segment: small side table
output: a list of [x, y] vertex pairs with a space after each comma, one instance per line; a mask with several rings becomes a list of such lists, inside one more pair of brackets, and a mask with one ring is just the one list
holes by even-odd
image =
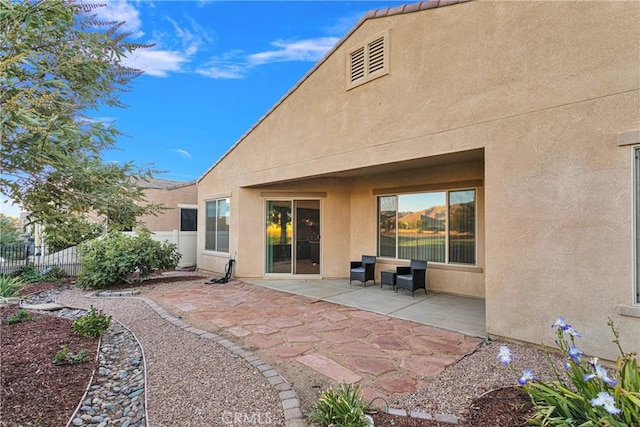
[[381, 287], [382, 289], [383, 285], [388, 285], [392, 287], [392, 289], [395, 289], [396, 283], [396, 271], [392, 270], [383, 270], [385, 271], [381, 271]]

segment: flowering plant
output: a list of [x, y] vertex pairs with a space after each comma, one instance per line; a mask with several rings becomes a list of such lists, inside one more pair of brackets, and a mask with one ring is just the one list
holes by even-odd
[[606, 368], [601, 365], [597, 358], [587, 359], [575, 343], [575, 339], [582, 336], [560, 317], [552, 324], [557, 336], [556, 345], [564, 357], [565, 375], [561, 376], [549, 357], [551, 368], [556, 378], [551, 381], [543, 381], [529, 369], [524, 370], [522, 374], [517, 374], [512, 362], [516, 357], [512, 354], [507, 346], [501, 346], [497, 358], [504, 365], [509, 367], [518, 377], [518, 382], [528, 394], [536, 410], [535, 414], [528, 422], [533, 425], [546, 426], [584, 426], [640, 427], [640, 374], [635, 353], [625, 353], [619, 342], [619, 332], [610, 318], [606, 324], [611, 327], [620, 355], [617, 359], [615, 371], [610, 375]]

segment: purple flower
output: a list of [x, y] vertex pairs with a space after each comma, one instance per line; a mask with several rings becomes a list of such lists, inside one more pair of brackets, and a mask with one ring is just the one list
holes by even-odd
[[572, 336], [577, 337], [582, 337], [582, 335], [576, 331], [573, 327], [569, 326], [568, 327], [567, 329], [564, 329], [564, 332]]
[[596, 377], [600, 379], [612, 387], [614, 387], [617, 383], [614, 379], [609, 378], [605, 368], [604, 368], [599, 364], [595, 366], [595, 374], [585, 374], [583, 378], [584, 381], [587, 381]]
[[559, 317], [551, 326], [557, 329], [557, 328], [561, 328], [564, 332], [565, 331], [572, 326], [568, 325], [562, 317]]
[[568, 354], [572, 360], [576, 363], [578, 363], [579, 362], [581, 357], [584, 353], [578, 349], [575, 345], [572, 345], [568, 350]]
[[530, 381], [539, 379], [539, 377], [533, 374], [533, 373], [530, 369], [526, 369], [518, 380], [518, 384], [524, 385], [528, 382]]
[[591, 400], [592, 407], [603, 406], [605, 410], [609, 413], [614, 415], [619, 413], [622, 411], [616, 407], [614, 399], [609, 393], [605, 392], [600, 392], [597, 397]]
[[498, 355], [497, 357], [502, 364], [506, 366], [510, 364], [512, 360], [512, 356], [510, 351], [508, 347], [503, 345], [504, 346], [500, 346], [500, 350]]

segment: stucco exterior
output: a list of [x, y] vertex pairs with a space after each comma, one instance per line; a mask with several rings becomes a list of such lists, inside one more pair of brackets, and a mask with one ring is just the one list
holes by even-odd
[[180, 230], [180, 207], [193, 207], [197, 205], [197, 187], [194, 181], [186, 182], [159, 179], [155, 179], [142, 185], [144, 189], [146, 202], [163, 205], [164, 209], [156, 216], [152, 215], [144, 216], [140, 217], [140, 221], [148, 230], [156, 232], [163, 232], [167, 231]]
[[[634, 296], [634, 258], [632, 153], [638, 141], [620, 144], [618, 133], [640, 130], [640, 2], [517, 2], [471, 1], [443, 7], [431, 2], [379, 12], [362, 20], [320, 63], [229, 150], [198, 182], [198, 268], [221, 273], [229, 257], [236, 259], [235, 275], [248, 278], [265, 276], [265, 200], [321, 200], [320, 278], [349, 277], [349, 261], [377, 251], [377, 196], [387, 193], [472, 188], [476, 189], [476, 258], [475, 265], [429, 264], [428, 289], [485, 299], [487, 334], [529, 342], [553, 344], [549, 326], [560, 315], [586, 335], [581, 347], [588, 353], [611, 359], [616, 355], [606, 323], [608, 317], [615, 321], [627, 350], [640, 351], [640, 309]], [[388, 73], [359, 86], [347, 89], [348, 52], [380, 34], [387, 34]], [[205, 201], [223, 197], [230, 201], [228, 254], [204, 250]], [[379, 258], [377, 272], [408, 261]]]

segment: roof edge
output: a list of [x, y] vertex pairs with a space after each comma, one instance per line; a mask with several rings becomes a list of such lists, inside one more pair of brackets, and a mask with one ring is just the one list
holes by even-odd
[[443, 7], [460, 3], [466, 3], [475, 0], [430, 0], [407, 4], [370, 11], [366, 13], [320, 60], [293, 86], [263, 115], [216, 161], [195, 181], [198, 184], [220, 163], [255, 129], [280, 105], [299, 87], [337, 50], [345, 43], [347, 39], [361, 27], [367, 20], [414, 12]]

